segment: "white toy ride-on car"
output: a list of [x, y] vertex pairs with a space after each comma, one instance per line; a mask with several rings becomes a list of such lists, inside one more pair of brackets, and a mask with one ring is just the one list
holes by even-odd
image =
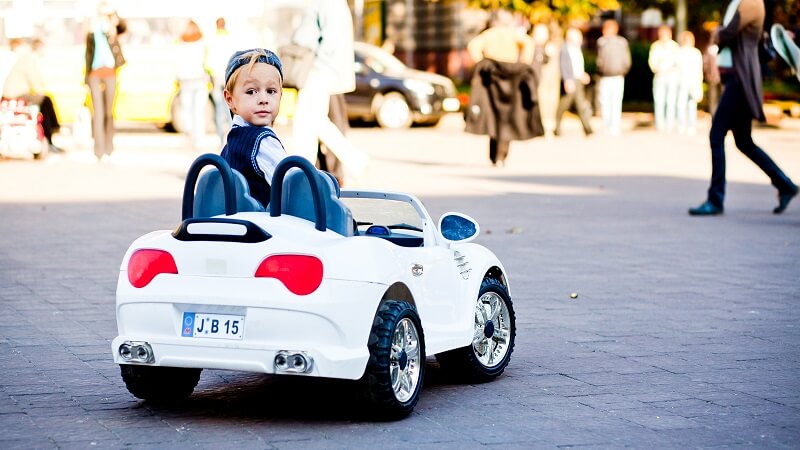
[[202, 369], [223, 369], [297, 376], [360, 380], [368, 407], [383, 417], [400, 418], [411, 412], [418, 400], [425, 372], [426, 355], [435, 355], [442, 366], [469, 381], [489, 381], [500, 375], [508, 365], [515, 343], [515, 317], [505, 268], [491, 251], [470, 241], [480, 233], [478, 223], [464, 214], [444, 213], [436, 227], [421, 202], [409, 194], [360, 190], [340, 190], [333, 177], [314, 168], [305, 158], [287, 156], [275, 170], [268, 212], [250, 196], [245, 179], [216, 154], [199, 156], [187, 175], [183, 201], [183, 222], [174, 230], [152, 231], [133, 242], [121, 262], [115, 307], [119, 334], [112, 342], [113, 357], [131, 394], [154, 403], [185, 399], [194, 391]]

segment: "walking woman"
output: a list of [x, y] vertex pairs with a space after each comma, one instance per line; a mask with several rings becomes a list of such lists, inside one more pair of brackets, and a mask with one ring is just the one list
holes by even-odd
[[113, 151], [114, 124], [113, 111], [116, 92], [116, 77], [117, 69], [122, 66], [125, 62], [117, 37], [126, 30], [126, 24], [116, 13], [109, 3], [101, 2], [97, 8], [97, 15], [92, 22], [92, 29], [87, 33], [85, 58], [86, 62], [86, 72], [85, 81], [90, 90], [93, 113], [92, 118], [92, 127], [94, 142], [94, 151], [98, 161], [105, 157], [110, 156]]
[[759, 40], [762, 34], [765, 14], [764, 0], [732, 0], [725, 13], [722, 26], [718, 29], [715, 38], [720, 48], [718, 63], [724, 87], [721, 99], [713, 117], [710, 133], [710, 143], [712, 162], [712, 173], [706, 201], [697, 207], [689, 209], [689, 214], [696, 216], [722, 215], [725, 192], [725, 138], [728, 132], [732, 132], [736, 146], [769, 177], [778, 194], [778, 205], [772, 210], [775, 215], [784, 211], [793, 197], [797, 195], [798, 188], [767, 154], [755, 144], [751, 136], [753, 119], [764, 121], [761, 68], [758, 53]]
[[173, 60], [176, 78], [178, 82], [182, 130], [187, 134], [190, 147], [195, 150], [200, 150], [206, 131], [206, 114], [209, 101], [209, 85], [210, 77], [206, 70], [206, 58], [207, 48], [198, 24], [192, 20], [189, 20], [184, 30], [178, 39], [174, 47]]

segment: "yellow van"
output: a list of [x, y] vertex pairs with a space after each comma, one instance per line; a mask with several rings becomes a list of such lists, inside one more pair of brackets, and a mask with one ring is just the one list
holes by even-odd
[[[188, 19], [183, 10], [181, 15], [157, 1], [143, 1], [137, 8], [120, 2], [120, 15], [127, 23], [127, 31], [119, 36], [126, 64], [119, 70], [114, 115], [119, 123], [148, 123], [180, 129], [179, 102], [175, 101], [179, 94], [171, 58], [173, 43]], [[77, 13], [75, 17], [51, 17], [46, 19], [49, 28], [41, 30], [45, 43], [41, 51], [47, 88], [54, 100], [60, 121], [66, 124], [73, 123], [85, 117], [91, 102], [84, 80], [85, 60], [85, 31], [89, 20]], [[279, 41], [287, 39], [294, 24], [292, 19], [297, 17], [298, 5], [291, 1], [277, 0], [261, 1], [247, 3], [256, 10], [247, 11], [254, 16], [246, 15], [231, 16], [229, 11], [216, 3], [201, 1], [194, 5], [202, 15], [195, 18], [206, 37], [214, 32], [214, 20], [227, 12], [228, 29], [236, 33], [237, 44], [245, 48], [264, 46], [277, 48]], [[286, 121], [292, 114], [296, 92], [286, 89], [278, 121]], [[212, 102], [209, 97], [208, 119], [209, 131], [214, 129]], [[255, 14], [260, 7], [262, 11], [271, 11], [269, 15]]]
[[[117, 80], [117, 96], [114, 113], [116, 119], [122, 122], [142, 122], [166, 125], [172, 121], [172, 105], [177, 91], [175, 81], [167, 58], [168, 52], [159, 52], [133, 48], [124, 50], [127, 64], [120, 69]], [[60, 121], [64, 123], [71, 123], [77, 121], [82, 108], [91, 106], [87, 87], [84, 82], [84, 48], [73, 48], [53, 47], [46, 49], [44, 57], [47, 62], [47, 69], [45, 73], [46, 84], [56, 106]]]

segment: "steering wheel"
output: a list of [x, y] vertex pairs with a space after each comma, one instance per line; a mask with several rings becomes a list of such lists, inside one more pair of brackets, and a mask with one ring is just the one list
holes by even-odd
[[384, 236], [388, 236], [392, 234], [392, 232], [389, 227], [382, 225], [370, 225], [365, 232], [366, 235]]

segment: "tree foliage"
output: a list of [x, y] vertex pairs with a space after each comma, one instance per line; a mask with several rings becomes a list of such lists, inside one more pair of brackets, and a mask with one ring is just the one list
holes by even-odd
[[563, 23], [574, 21], [584, 21], [589, 19], [599, 10], [614, 10], [619, 8], [622, 2], [615, 0], [468, 0], [469, 6], [490, 10], [503, 8], [518, 12], [528, 17], [534, 23], [545, 22], [553, 20]]
[[[719, 22], [721, 15], [730, 0], [685, 0], [687, 11], [688, 9], [688, 29], [694, 29], [701, 28], [704, 23], [711, 22]], [[677, 7], [678, 0], [625, 0], [622, 4], [624, 12], [640, 12], [652, 8], [660, 10], [665, 18], [675, 15]]]
[[[535, 23], [555, 20], [563, 24], [573, 21], [589, 20], [597, 11], [623, 9], [623, 13], [638, 13], [650, 8], [658, 8], [665, 17], [674, 16], [678, 0], [467, 0], [470, 6], [489, 10], [503, 8], [519, 12], [528, 17]], [[707, 27], [709, 23], [719, 22], [729, 0], [685, 0], [688, 12], [688, 27], [695, 30]], [[770, 23], [773, 12], [776, 20], [787, 25], [793, 20], [797, 20], [800, 13], [800, 0], [764, 0], [768, 15], [767, 19]]]

